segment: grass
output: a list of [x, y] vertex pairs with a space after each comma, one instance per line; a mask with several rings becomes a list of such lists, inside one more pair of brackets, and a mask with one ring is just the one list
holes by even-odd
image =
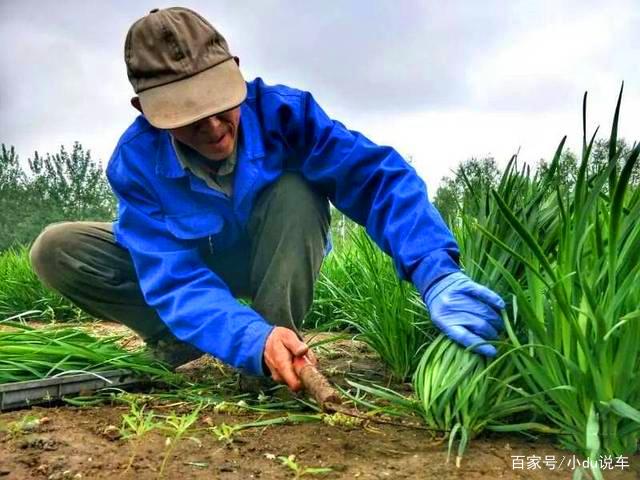
[[[515, 425], [505, 426], [505, 421], [531, 409], [513, 386], [519, 378], [514, 366], [503, 356], [491, 360], [467, 350], [442, 335], [428, 346], [413, 377], [413, 387], [418, 403], [418, 411], [428, 427], [448, 432], [449, 442], [449, 456], [455, 442], [458, 441], [458, 452], [455, 465], [460, 466], [461, 459], [469, 441], [488, 428], [495, 428], [512, 431], [521, 431], [524, 425]], [[530, 422], [525, 426], [529, 429], [536, 428], [547, 431], [543, 426]]]
[[[486, 428], [499, 431], [555, 433], [562, 445], [595, 461], [600, 455], [620, 455], [637, 453], [640, 430], [640, 288], [640, 187], [630, 182], [640, 154], [640, 146], [636, 145], [627, 153], [616, 149], [621, 95], [618, 100], [611, 131], [608, 167], [598, 171], [590, 163], [595, 134], [587, 140], [585, 95], [583, 152], [575, 186], [569, 186], [560, 178], [558, 165], [566, 140], [561, 140], [549, 169], [543, 174], [533, 173], [525, 166], [520, 169], [514, 156], [495, 190], [466, 196], [475, 204], [463, 208], [463, 216], [452, 226], [460, 244], [464, 271], [475, 280], [500, 292], [509, 302], [511, 315], [503, 315], [508, 331], [499, 344], [499, 357], [491, 362], [468, 352], [441, 336], [426, 347], [413, 378], [415, 399], [401, 397], [386, 389], [358, 387], [396, 405], [421, 414], [427, 426], [448, 433], [450, 448], [458, 440], [458, 461], [469, 440]], [[593, 478], [601, 478], [601, 473], [593, 468]]]
[[[523, 241], [507, 220], [499, 207], [496, 195], [511, 209], [515, 216], [528, 226], [544, 251], [553, 251], [557, 245], [557, 230], [559, 226], [558, 210], [555, 204], [555, 193], [554, 186], [558, 184], [556, 176], [565, 140], [563, 139], [555, 153], [549, 169], [545, 172], [532, 175], [530, 168], [525, 164], [519, 168], [517, 156], [513, 156], [505, 168], [494, 194], [488, 190], [474, 192], [472, 184], [466, 180], [465, 172], [461, 169], [461, 174], [472, 194], [464, 196], [470, 204], [461, 206], [462, 215], [452, 227], [461, 251], [461, 264], [466, 274], [476, 281], [489, 286], [500, 295], [508, 297], [512, 290], [502, 271], [506, 270], [518, 281], [522, 281], [526, 274], [525, 266], [520, 257], [512, 254], [525, 246]], [[508, 245], [509, 249], [504, 249], [502, 244]]]
[[[621, 455], [637, 452], [640, 434], [640, 294], [637, 287], [640, 283], [640, 188], [630, 185], [631, 173], [638, 160], [640, 146], [636, 145], [618, 167], [620, 160], [616, 145], [622, 89], [616, 107], [610, 139], [609, 163], [607, 168], [589, 177], [587, 173], [595, 134], [588, 141], [586, 130], [586, 93], [583, 111], [583, 151], [575, 188], [571, 191], [556, 189], [554, 198], [559, 227], [554, 231], [556, 248], [550, 249], [540, 240], [538, 232], [518, 216], [499, 192], [493, 193], [502, 214], [521, 241], [517, 250], [495, 236], [487, 235], [492, 242], [519, 260], [526, 268], [524, 279], [518, 279], [506, 268], [501, 269], [513, 292], [518, 318], [526, 327], [529, 337], [523, 341], [508, 322], [509, 339], [514, 345], [512, 359], [525, 380], [530, 399], [548, 421], [565, 433], [559, 440], [567, 447], [595, 460], [601, 454]], [[593, 470], [594, 477], [602, 479], [600, 471]], [[500, 261], [493, 259], [494, 264], [500, 266]]]
[[316, 288], [316, 315], [331, 319], [330, 325], [346, 327], [357, 332], [357, 338], [365, 342], [381, 357], [393, 376], [398, 379], [410, 378], [420, 358], [420, 350], [434, 335], [434, 328], [429, 321], [426, 309], [414, 287], [408, 283], [399, 280], [391, 259], [376, 246], [361, 227], [351, 233], [350, 241], [329, 256]]
[[[197, 407], [187, 414], [178, 414], [172, 411], [164, 420], [164, 424], [159, 427], [163, 429], [167, 432], [165, 453], [159, 471], [158, 478], [162, 478], [168, 461], [172, 456], [178, 444], [198, 420], [202, 405], [198, 405]], [[194, 437], [188, 437], [197, 443], [200, 442]]]
[[79, 320], [88, 317], [83, 312], [61, 296], [45, 287], [40, 281], [32, 269], [29, 258], [28, 248], [23, 246], [9, 249], [0, 254], [0, 318], [5, 318], [17, 315], [27, 311], [32, 312], [31, 317], [49, 321]]
[[160, 423], [156, 419], [157, 417], [153, 411], [145, 412], [146, 405], [139, 405], [135, 402], [130, 402], [130, 412], [122, 415], [122, 423], [119, 431], [121, 438], [131, 443], [131, 453], [129, 461], [123, 473], [123, 474], [129, 471], [135, 461], [139, 447], [142, 442], [142, 438], [148, 433], [160, 427]]
[[164, 366], [150, 358], [146, 353], [140, 350], [132, 352], [122, 349], [116, 342], [121, 338], [116, 336], [95, 338], [79, 328], [51, 325], [40, 328], [33, 328], [23, 323], [8, 319], [0, 322], [0, 384], [12, 382], [41, 379], [72, 372], [76, 373], [87, 371], [97, 372], [115, 369], [126, 369], [144, 375], [169, 380], [175, 378]]
[[278, 456], [277, 458], [283, 466], [287, 467], [293, 474], [295, 479], [299, 479], [303, 477], [315, 475], [322, 475], [333, 472], [333, 469], [328, 467], [307, 467], [303, 466], [296, 461], [296, 456], [292, 454], [287, 456]]
[[[459, 444], [456, 462], [458, 466], [469, 441], [487, 429], [506, 431], [534, 430], [550, 433], [552, 429], [535, 421], [536, 412], [520, 392], [523, 385], [522, 375], [508, 358], [509, 344], [504, 339], [496, 343], [499, 353], [495, 360], [490, 360], [467, 350], [440, 334], [436, 339], [427, 346], [413, 377], [413, 388], [418, 405], [406, 404], [420, 414], [428, 428], [445, 432], [449, 438], [449, 455], [456, 440]], [[498, 203], [490, 190], [474, 191], [463, 168], [460, 174], [471, 195], [463, 195], [467, 203], [461, 206], [462, 215], [452, 227], [461, 251], [461, 263], [464, 272], [477, 282], [488, 286], [508, 299], [511, 288], [502, 272], [507, 271], [518, 281], [523, 281], [526, 275], [525, 265], [520, 259], [493, 242], [492, 238], [498, 238], [516, 252], [522, 248], [524, 243], [499, 209]], [[554, 242], [548, 240], [547, 232], [554, 228], [555, 213], [552, 202], [554, 178], [561, 152], [558, 148], [548, 171], [543, 175], [531, 175], [530, 169], [525, 165], [519, 168], [516, 155], [508, 163], [496, 188], [519, 217], [534, 229], [539, 239], [547, 241], [545, 249], [554, 249]], [[518, 325], [525, 335], [527, 329]]]

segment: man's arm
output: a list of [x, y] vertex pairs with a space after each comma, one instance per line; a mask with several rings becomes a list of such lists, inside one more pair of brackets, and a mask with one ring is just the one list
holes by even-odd
[[458, 263], [459, 251], [454, 238], [439, 213], [428, 200], [426, 184], [394, 148], [376, 145], [360, 133], [349, 130], [342, 124], [329, 118], [309, 93], [304, 92], [301, 98], [302, 104], [296, 108], [300, 115], [288, 136], [298, 154], [296, 167], [306, 179], [328, 195], [333, 205], [364, 227], [379, 247], [393, 258], [398, 273], [402, 278], [413, 282], [422, 294], [440, 278], [460, 270]]
[[[428, 199], [426, 185], [411, 166], [393, 148], [376, 145], [358, 132], [350, 131], [342, 124], [329, 118], [308, 92], [299, 97], [301, 104], [294, 107], [298, 114], [288, 131], [287, 139], [298, 153], [296, 166], [308, 180], [327, 194], [335, 206], [364, 227], [379, 247], [393, 258], [399, 276], [414, 283], [429, 309], [432, 321], [448, 336], [464, 346], [469, 346], [497, 338], [497, 333], [502, 327], [502, 321], [498, 313], [504, 306], [502, 299], [489, 289], [476, 283], [460, 271], [458, 245], [439, 213]], [[483, 344], [473, 348], [476, 352], [491, 356], [497, 352], [492, 345]]]

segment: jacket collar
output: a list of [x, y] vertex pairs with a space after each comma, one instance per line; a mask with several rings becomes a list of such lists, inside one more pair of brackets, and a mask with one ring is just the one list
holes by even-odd
[[[258, 119], [256, 114], [246, 101], [241, 106], [239, 140], [237, 155], [237, 164], [245, 163], [244, 160], [251, 160], [264, 156], [264, 142]], [[156, 173], [167, 178], [178, 178], [186, 176], [188, 173], [183, 167], [178, 159], [168, 131], [164, 130], [158, 130], [159, 133], [156, 160]]]

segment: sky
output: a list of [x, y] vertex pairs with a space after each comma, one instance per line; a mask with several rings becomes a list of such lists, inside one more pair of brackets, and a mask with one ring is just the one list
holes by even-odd
[[564, 134], [568, 136], [568, 147], [579, 152], [582, 136], [582, 96], [588, 90], [588, 130], [600, 126], [603, 135], [609, 131], [621, 82], [625, 82], [619, 133], [631, 143], [640, 137], [640, 11], [636, 0], [591, 1], [503, 0], [396, 1], [336, 0], [233, 0], [172, 2], [73, 0], [0, 0], [0, 142], [15, 146], [23, 161], [35, 152], [53, 152], [78, 140], [106, 165], [118, 139], [138, 113], [128, 104], [133, 91], [127, 79], [123, 55], [124, 38], [130, 25], [154, 7], [185, 6], [203, 14], [226, 38], [234, 55], [240, 56], [242, 73], [248, 81], [258, 76], [270, 84], [280, 83], [311, 92], [329, 115], [381, 145], [390, 145], [411, 161], [434, 194], [441, 179], [466, 158], [492, 156], [502, 166], [518, 151], [521, 161], [536, 164], [539, 159], [551, 157]]

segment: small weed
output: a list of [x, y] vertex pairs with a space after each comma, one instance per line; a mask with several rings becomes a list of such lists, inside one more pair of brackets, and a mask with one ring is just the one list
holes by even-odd
[[[304, 476], [319, 475], [323, 475], [329, 473], [333, 471], [333, 469], [328, 467], [305, 467], [297, 463], [295, 455], [292, 455], [286, 456], [278, 456], [277, 458], [281, 463], [283, 465], [290, 469], [294, 475], [294, 479], [299, 479]], [[268, 456], [267, 458], [275, 459], [275, 456]]]
[[20, 419], [16, 421], [8, 423], [3, 429], [13, 438], [23, 434], [35, 431], [42, 425], [47, 423], [50, 421], [49, 417], [43, 417], [41, 418], [30, 414], [26, 414]]
[[233, 437], [241, 428], [234, 426], [225, 424], [227, 423], [222, 423], [222, 424], [215, 426], [210, 429], [213, 434], [215, 435], [217, 440], [229, 444], [233, 442]]
[[132, 448], [132, 452], [127, 466], [123, 472], [124, 475], [131, 467], [136, 457], [141, 438], [147, 433], [160, 427], [160, 423], [154, 420], [157, 418], [153, 411], [145, 412], [146, 404], [141, 406], [136, 402], [130, 402], [130, 413], [123, 415], [122, 422], [119, 432], [121, 437], [126, 440], [131, 440]]
[[[173, 412], [165, 418], [165, 423], [160, 427], [169, 433], [166, 442], [165, 454], [159, 471], [158, 478], [162, 478], [168, 460], [172, 455], [177, 445], [187, 432], [194, 424], [197, 420], [202, 407], [201, 403], [192, 411], [189, 414], [179, 415]], [[201, 442], [194, 437], [189, 437], [189, 439], [199, 444]]]
[[214, 406], [214, 412], [218, 414], [222, 414], [223, 413], [233, 415], [242, 415], [246, 413], [248, 408], [248, 405], [245, 401], [241, 400], [235, 403], [231, 402], [223, 401]]

